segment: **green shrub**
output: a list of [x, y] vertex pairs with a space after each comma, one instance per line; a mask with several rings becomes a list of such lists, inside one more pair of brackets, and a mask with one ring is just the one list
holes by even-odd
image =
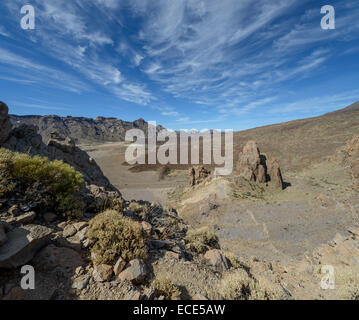
[[181, 297], [181, 292], [178, 286], [174, 284], [171, 280], [167, 279], [155, 279], [152, 283], [151, 285], [155, 290], [157, 297], [162, 296], [167, 300], [177, 300]]
[[77, 172], [73, 167], [58, 160], [52, 161], [44, 157], [37, 156], [31, 157], [30, 155], [22, 153], [17, 153], [1, 148], [0, 151], [0, 180], [1, 184], [0, 191], [0, 196], [5, 196], [12, 192], [20, 193], [22, 196], [40, 203], [46, 209], [54, 211], [69, 217], [78, 217], [82, 215], [83, 207], [83, 203], [77, 195], [80, 191], [83, 180], [81, 173]]
[[120, 257], [127, 261], [130, 261], [137, 258], [146, 259], [148, 250], [148, 243], [149, 239], [147, 234], [138, 223], [116, 211], [112, 210], [107, 210], [94, 217], [90, 222], [89, 239], [94, 241], [94, 244], [91, 249], [94, 264], [115, 264], [118, 258]]
[[192, 230], [188, 230], [187, 234], [185, 238], [185, 242], [189, 245], [191, 249], [198, 253], [204, 253], [210, 249], [213, 248], [218, 249], [220, 248], [219, 244], [219, 240], [216, 234], [207, 227], [203, 227], [201, 228]]

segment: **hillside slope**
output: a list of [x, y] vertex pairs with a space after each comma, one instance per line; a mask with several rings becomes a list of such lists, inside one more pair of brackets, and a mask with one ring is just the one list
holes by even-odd
[[346, 108], [317, 117], [297, 120], [279, 124], [261, 127], [235, 133], [235, 154], [238, 154], [248, 140], [255, 140], [258, 144], [260, 150], [279, 160], [282, 168], [285, 170], [299, 170], [326, 157], [333, 155], [338, 148], [343, 147], [352, 136], [359, 133], [359, 101]]

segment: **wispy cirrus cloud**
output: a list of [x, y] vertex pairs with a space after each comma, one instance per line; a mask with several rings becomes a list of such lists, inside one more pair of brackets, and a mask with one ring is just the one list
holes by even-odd
[[[311, 87], [313, 78], [328, 70], [333, 57], [339, 56], [335, 44], [348, 44], [359, 38], [358, 7], [354, 1], [338, 0], [335, 5], [337, 11], [336, 30], [325, 31], [320, 28], [320, 5], [309, 0], [280, 0], [276, 1], [258, 0], [254, 6], [252, 0], [178, 0], [174, 1], [162, 0], [97, 0], [51, 1], [33, 0], [37, 14], [37, 28], [32, 32], [24, 32], [18, 28], [19, 9], [23, 0], [4, 1], [0, 6], [8, 8], [9, 12], [6, 28], [0, 26], [0, 41], [9, 38], [3, 34], [11, 35], [17, 43], [0, 47], [1, 76], [3, 80], [31, 86], [47, 86], [83, 94], [98, 92], [106, 93], [116, 99], [140, 105], [149, 106], [154, 113], [179, 123], [202, 123], [235, 118], [242, 118], [261, 110], [267, 112], [284, 108], [284, 102], [301, 92], [298, 88]], [[355, 55], [357, 47], [346, 48], [339, 54]], [[205, 113], [210, 119], [196, 120]], [[296, 110], [295, 105], [289, 103], [288, 110]], [[322, 95], [313, 91], [313, 95]]]

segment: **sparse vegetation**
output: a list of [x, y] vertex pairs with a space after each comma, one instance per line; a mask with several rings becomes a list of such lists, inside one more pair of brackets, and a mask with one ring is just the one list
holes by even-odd
[[238, 256], [237, 257], [234, 253], [227, 251], [223, 252], [224, 255], [230, 263], [232, 267], [236, 269], [238, 268], [242, 268], [244, 265], [240, 260]]
[[241, 269], [238, 269], [234, 271], [227, 274], [222, 281], [221, 293], [224, 298], [228, 300], [272, 300], [283, 299], [283, 292], [277, 284], [271, 283], [264, 278], [257, 279], [251, 278], [245, 270]]
[[337, 294], [338, 299], [345, 300], [359, 300], [359, 275], [357, 271], [352, 269], [347, 268], [343, 268], [336, 271], [336, 278], [335, 283]]
[[114, 264], [117, 260], [120, 257], [127, 261], [129, 261], [137, 258], [144, 259], [147, 257], [148, 247], [148, 236], [138, 223], [129, 218], [122, 215], [122, 213], [112, 210], [107, 210], [94, 217], [90, 222], [89, 239], [93, 240], [94, 244], [91, 249], [91, 253], [95, 264], [99, 264], [103, 263], [108, 264]]
[[122, 198], [118, 197], [106, 197], [108, 198], [101, 199], [97, 199], [97, 201], [95, 204], [95, 208], [91, 208], [96, 212], [102, 212], [109, 209], [114, 210], [120, 212], [122, 212], [124, 208], [124, 202]]
[[155, 289], [157, 297], [158, 296], [162, 296], [167, 300], [177, 300], [180, 298], [181, 294], [180, 288], [176, 285], [170, 280], [168, 279], [164, 279], [158, 278], [153, 281], [151, 286]]
[[219, 240], [216, 234], [207, 227], [201, 227], [203, 228], [188, 230], [187, 234], [185, 238], [185, 241], [193, 251], [200, 254], [204, 253], [210, 249], [213, 248], [219, 249]]
[[20, 195], [24, 199], [29, 199], [40, 204], [45, 209], [57, 212], [71, 218], [79, 218], [82, 214], [84, 205], [80, 198], [77, 194], [80, 192], [83, 181], [82, 175], [69, 165], [57, 160], [51, 161], [44, 157], [35, 156], [33, 157], [27, 154], [13, 152], [6, 149], [0, 148], [0, 196], [7, 196], [11, 197], [11, 193], [15, 192]]
[[131, 202], [128, 208], [129, 208], [129, 210], [136, 214], [139, 217], [143, 220], [147, 220], [146, 219], [148, 212], [148, 211], [147, 207], [136, 202]]

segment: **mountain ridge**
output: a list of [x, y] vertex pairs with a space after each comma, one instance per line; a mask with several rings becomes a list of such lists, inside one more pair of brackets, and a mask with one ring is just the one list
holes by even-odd
[[[111, 142], [124, 141], [125, 137], [126, 131], [132, 129], [140, 129], [147, 133], [148, 124], [142, 117], [132, 122], [114, 118], [98, 117], [94, 119], [85, 117], [74, 117], [70, 116], [64, 117], [53, 115], [40, 116], [36, 115], [29, 115], [21, 116], [10, 114], [10, 120], [14, 127], [18, 127], [24, 124], [37, 126], [42, 137], [45, 142], [50, 138], [52, 132], [56, 132], [65, 137], [70, 137], [78, 144], [85, 144]], [[157, 126], [157, 131], [163, 128], [162, 126]]]

